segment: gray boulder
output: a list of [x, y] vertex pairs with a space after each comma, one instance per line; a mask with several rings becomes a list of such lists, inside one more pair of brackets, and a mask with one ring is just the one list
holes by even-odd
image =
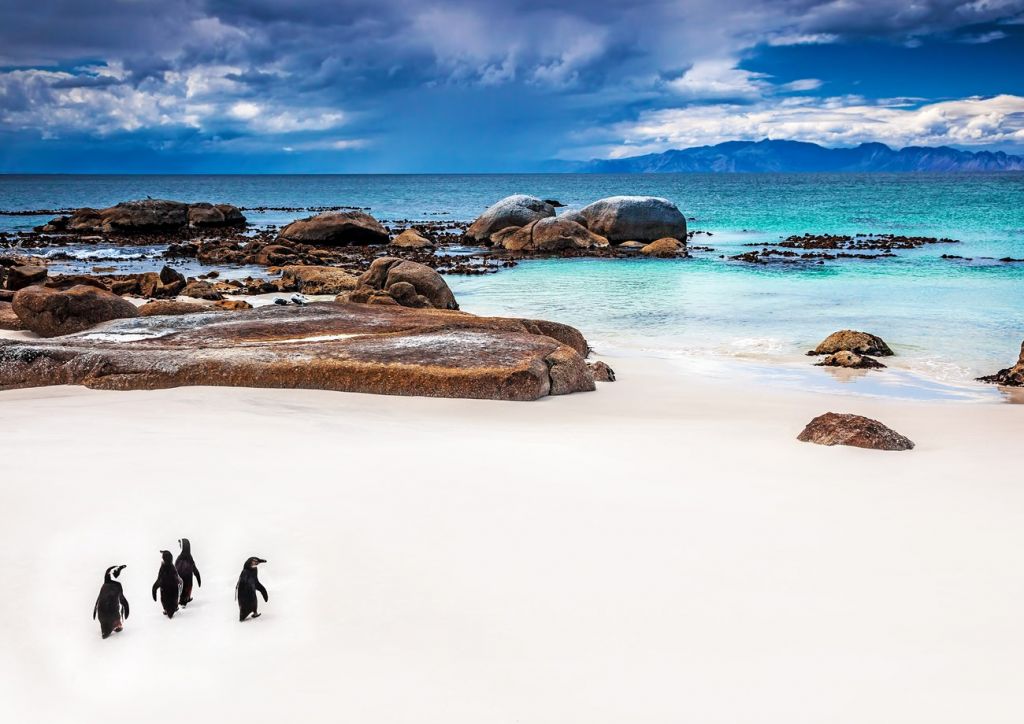
[[521, 227], [540, 219], [555, 216], [555, 209], [550, 203], [529, 195], [518, 194], [504, 198], [490, 207], [470, 225], [465, 235], [468, 240], [479, 243], [490, 243], [492, 234], [507, 227]]
[[643, 196], [616, 196], [599, 200], [579, 210], [567, 213], [563, 217], [577, 222], [614, 243], [633, 240], [650, 242], [666, 237], [687, 239], [687, 229], [685, 216], [673, 203], [664, 198]]
[[279, 234], [279, 241], [295, 242], [316, 245], [356, 245], [387, 244], [389, 240], [388, 232], [375, 218], [361, 211], [333, 211], [295, 221], [285, 227]]
[[535, 252], [547, 252], [580, 249], [605, 248], [609, 246], [608, 240], [590, 231], [580, 224], [568, 219], [553, 217], [548, 217], [525, 225], [507, 237], [504, 230], [499, 234], [503, 247], [510, 251]]

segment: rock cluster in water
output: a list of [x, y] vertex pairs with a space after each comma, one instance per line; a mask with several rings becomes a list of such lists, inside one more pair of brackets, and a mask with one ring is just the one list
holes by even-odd
[[1024, 386], [1024, 343], [1022, 343], [1019, 357], [1017, 363], [1011, 367], [1001, 370], [993, 375], [986, 376], [978, 378], [979, 381], [1014, 387], [1020, 387]]
[[104, 209], [82, 208], [76, 210], [69, 215], [56, 217], [38, 230], [46, 232], [102, 233], [133, 234], [156, 231], [177, 230], [187, 228], [219, 227], [245, 225], [246, 219], [238, 208], [229, 204], [213, 204], [205, 202], [190, 204], [184, 202], [159, 199], [145, 199], [122, 202]]

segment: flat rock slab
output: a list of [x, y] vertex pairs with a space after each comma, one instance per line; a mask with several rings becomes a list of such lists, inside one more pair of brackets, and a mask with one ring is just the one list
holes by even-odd
[[194, 385], [319, 389], [383, 394], [532, 401], [544, 396], [596, 389], [584, 359], [586, 342], [576, 329], [555, 323], [531, 320], [479, 317], [454, 311], [337, 303], [321, 303], [300, 307], [271, 306], [236, 315], [208, 314], [142, 317], [109, 321], [83, 332], [52, 339], [0, 341], [0, 389], [67, 384], [78, 384], [97, 389], [135, 390]]

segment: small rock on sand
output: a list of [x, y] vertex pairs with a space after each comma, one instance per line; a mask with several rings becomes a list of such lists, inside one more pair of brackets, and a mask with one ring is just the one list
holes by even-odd
[[879, 421], [858, 415], [829, 412], [814, 418], [798, 436], [798, 440], [827, 446], [842, 445], [881, 450], [900, 451], [913, 449], [915, 445], [911, 440], [891, 429]]

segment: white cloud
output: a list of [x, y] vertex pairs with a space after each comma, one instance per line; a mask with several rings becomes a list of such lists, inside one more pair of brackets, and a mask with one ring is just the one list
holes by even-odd
[[998, 30], [974, 35], [970, 35], [960, 38], [958, 42], [969, 44], [984, 44], [1004, 39], [1008, 37], [1008, 33]]
[[768, 84], [766, 74], [753, 72], [737, 68], [735, 59], [699, 60], [681, 76], [666, 83], [669, 88], [682, 96], [697, 99], [746, 98], [758, 98], [764, 93]]
[[580, 156], [620, 157], [671, 149], [713, 144], [729, 140], [759, 140], [765, 138], [811, 141], [828, 146], [849, 146], [864, 142], [879, 141], [895, 147], [911, 145], [952, 145], [963, 146], [1001, 144], [1024, 145], [1024, 96], [1001, 95], [989, 98], [974, 97], [915, 106], [905, 101], [886, 103], [869, 103], [860, 98], [848, 97], [822, 99], [799, 97], [767, 100], [753, 105], [717, 104], [651, 111], [643, 114], [637, 121], [617, 124], [608, 132], [620, 141], [587, 149]]
[[840, 38], [836, 35], [831, 33], [783, 33], [769, 36], [767, 40], [767, 45], [776, 46], [806, 45], [821, 44], [828, 44], [837, 42]]

